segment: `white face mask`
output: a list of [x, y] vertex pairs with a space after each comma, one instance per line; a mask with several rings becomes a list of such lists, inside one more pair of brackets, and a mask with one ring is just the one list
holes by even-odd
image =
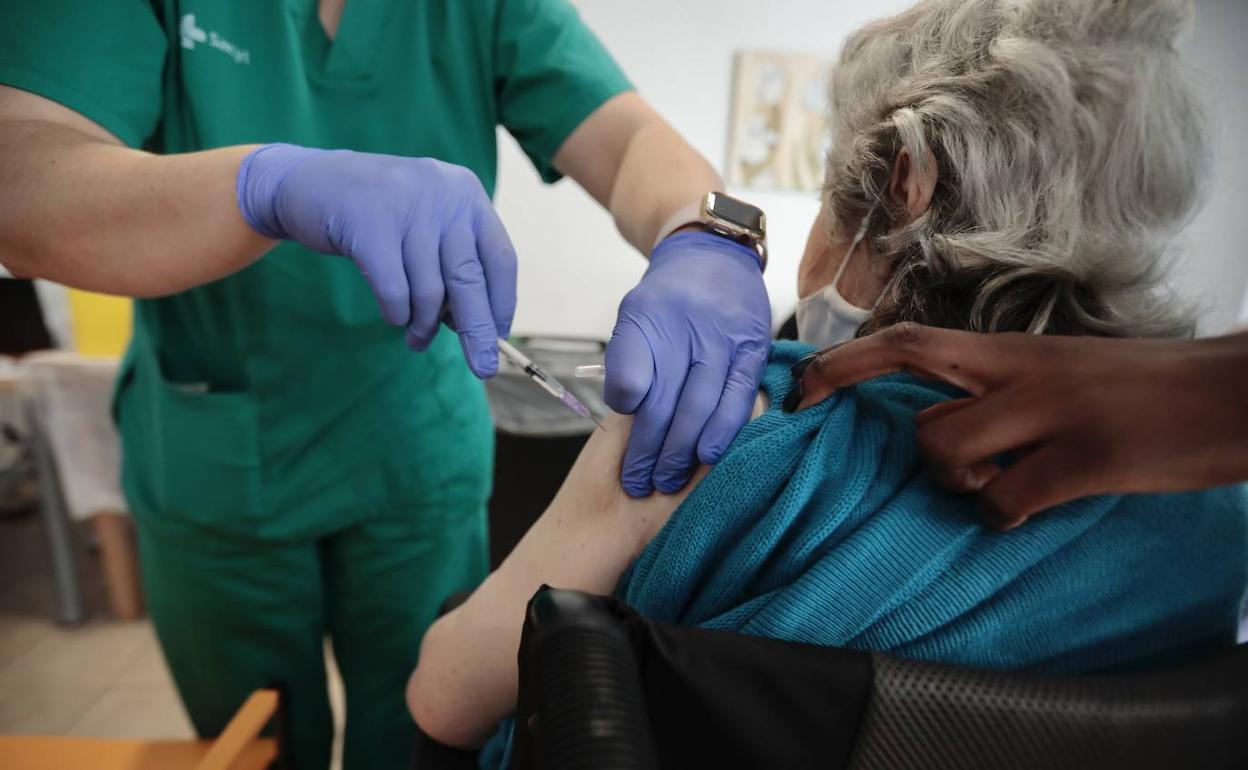
[[853, 339], [858, 329], [871, 315], [872, 309], [860, 308], [849, 302], [839, 291], [838, 284], [857, 247], [865, 237], [871, 215], [870, 211], [863, 221], [831, 283], [805, 298], [799, 300], [796, 312], [796, 318], [799, 340], [820, 349]]

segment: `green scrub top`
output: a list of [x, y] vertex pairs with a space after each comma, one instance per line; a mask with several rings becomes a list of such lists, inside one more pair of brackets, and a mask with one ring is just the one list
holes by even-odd
[[[0, 82], [42, 95], [89, 117], [132, 146], [170, 153], [270, 141], [435, 158], [467, 166], [492, 193], [496, 174], [496, 125], [508, 128], [547, 182], [559, 178], [550, 161], [565, 139], [598, 105], [631, 86], [566, 0], [349, 0], [332, 42], [319, 22], [315, 0], [0, 0]], [[425, 354], [414, 354], [404, 346], [402, 330], [386, 325], [365, 282], [351, 262], [284, 242], [248, 269], [221, 281], [167, 298], [136, 301], [135, 332], [118, 387], [117, 413], [125, 450], [123, 482], [136, 515], [175, 534], [207, 531], [248, 537], [281, 538], [319, 536], [407, 502], [484, 500], [489, 491], [493, 437], [482, 385], [467, 370], [455, 335], [444, 330]]]

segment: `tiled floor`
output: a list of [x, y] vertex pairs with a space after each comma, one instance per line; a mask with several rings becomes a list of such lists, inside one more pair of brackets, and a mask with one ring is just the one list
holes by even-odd
[[0, 673], [0, 733], [149, 738], [191, 738], [193, 732], [172, 685], [148, 622], [119, 623], [95, 620], [70, 631], [42, 619], [0, 616], [0, 646], [5, 652]]
[[[81, 578], [92, 619], [77, 628], [63, 628], [52, 622], [52, 589], [46, 570], [46, 554], [38, 521], [34, 516], [0, 520], [0, 734], [31, 734], [154, 739], [191, 738], [194, 733], [176, 693], [149, 621], [118, 622], [107, 619], [94, 556], [84, 550], [80, 556]], [[326, 658], [331, 670], [331, 697], [340, 736], [342, 720], [342, 688], [332, 661]], [[334, 768], [340, 766], [340, 744], [335, 743]]]

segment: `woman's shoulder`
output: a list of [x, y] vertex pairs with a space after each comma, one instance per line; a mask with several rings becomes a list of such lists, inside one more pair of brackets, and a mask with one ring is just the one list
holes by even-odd
[[1234, 484], [1220, 487], [1186, 492], [1124, 495], [1117, 499], [1114, 515], [1132, 517], [1138, 520], [1150, 520], [1169, 534], [1169, 539], [1194, 539], [1204, 543], [1218, 542], [1218, 547], [1230, 547], [1243, 552], [1248, 566], [1248, 484]]
[[[875, 481], [909, 485], [925, 476], [916, 445], [914, 416], [932, 405], [966, 395], [956, 388], [903, 374], [884, 375], [840, 391], [821, 404], [790, 416], [777, 406], [797, 384], [789, 370], [799, 359], [815, 351], [809, 345], [793, 342], [774, 343], [763, 384], [773, 405], [768, 411], [772, 422], [758, 426], [758, 432], [765, 434], [784, 430], [795, 423], [804, 424], [802, 449], [835, 446], [845, 450], [868, 451], [882, 462]], [[1218, 539], [1224, 548], [1239, 549], [1248, 555], [1248, 485], [1238, 484], [1211, 489], [1179, 493], [1126, 495], [1110, 498], [1114, 518], [1127, 517], [1164, 535], [1177, 548], [1181, 541], [1206, 544]], [[940, 496], [947, 506], [973, 512], [972, 498]], [[1077, 503], [1055, 508], [1058, 513], [1081, 506]], [[998, 459], [1008, 463], [1010, 456]]]
[[[909, 434], [913, 431], [909, 418], [934, 404], [965, 395], [957, 388], [940, 383], [925, 381], [907, 374], [892, 374], [878, 377], [838, 392], [822, 403], [793, 416], [781, 418], [791, 420], [824, 421], [835, 413], [856, 413], [881, 414], [894, 418], [899, 431]], [[761, 385], [772, 405], [769, 411], [783, 416], [782, 404], [798, 384], [792, 373], [793, 365], [817, 351], [811, 345], [793, 341], [777, 341], [772, 344], [768, 363], [763, 375]], [[852, 430], [855, 424], [852, 420], [841, 423], [845, 430]]]

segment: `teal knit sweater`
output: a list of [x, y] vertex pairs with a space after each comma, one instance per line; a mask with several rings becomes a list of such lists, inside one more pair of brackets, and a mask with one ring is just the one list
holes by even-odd
[[1108, 496], [1084, 499], [1053, 510], [1006, 534], [986, 530], [976, 522], [973, 498], [942, 492], [927, 478], [917, 452], [913, 416], [949, 396], [949, 391], [902, 376], [880, 378], [840, 392], [815, 408], [787, 415], [778, 407], [793, 384], [788, 368], [810, 349], [799, 344], [775, 344], [763, 381], [771, 408], [744, 428], [723, 458], [684, 502], [620, 582], [617, 594], [644, 615], [659, 620], [788, 640], [890, 652], [905, 657], [991, 668], [1078, 672], [1174, 661], [1234, 642], [1248, 574], [1248, 494], [1239, 486], [1187, 494]]
[[[811, 348], [787, 342], [774, 345], [763, 385], [772, 405], [747, 427], [621, 579], [616, 594], [647, 618], [814, 644], [887, 652], [909, 658], [1007, 670], [1082, 672], [1172, 663], [1234, 644], [1248, 576], [1248, 493], [1242, 485], [1194, 493], [1090, 497], [1055, 509], [1006, 534], [986, 530], [976, 522], [973, 498], [944, 492], [933, 485], [922, 468], [915, 441], [914, 414], [949, 397], [950, 391], [903, 376], [883, 377], [840, 392], [814, 408], [787, 415], [779, 406], [793, 384], [789, 368]], [[481, 756], [482, 768], [508, 765], [511, 719]]]

